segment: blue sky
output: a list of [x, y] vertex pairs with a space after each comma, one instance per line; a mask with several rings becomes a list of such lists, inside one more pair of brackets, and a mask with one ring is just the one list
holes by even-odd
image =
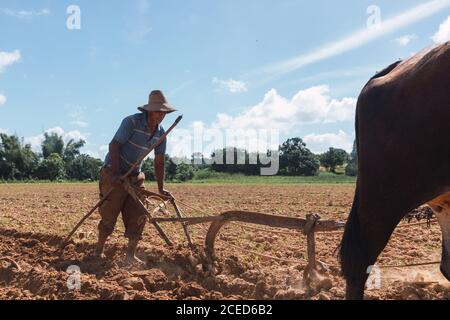
[[[287, 0], [280, 1], [258, 0], [203, 0], [71, 1], [53, 0], [18, 1], [0, 0], [0, 131], [17, 134], [36, 147], [42, 138], [42, 133], [49, 130], [62, 134], [66, 139], [82, 137], [88, 142], [83, 151], [103, 158], [107, 146], [123, 117], [137, 112], [136, 108], [146, 102], [148, 93], [154, 89], [162, 89], [170, 101], [185, 116], [179, 131], [185, 135], [191, 128], [245, 130], [278, 129], [280, 142], [289, 137], [303, 137], [313, 151], [320, 152], [331, 146], [350, 149], [353, 139], [353, 113], [357, 97], [363, 85], [374, 73], [400, 58], [406, 58], [426, 47], [450, 39], [450, 0], [417, 1], [413, 0], [342, 1], [320, 0], [313, 1]], [[81, 9], [81, 30], [70, 30], [66, 27], [67, 7], [74, 4]], [[376, 5], [380, 12], [381, 24], [368, 29], [367, 23], [376, 13], [370, 5]], [[167, 128], [175, 116], [171, 115], [164, 121]]]

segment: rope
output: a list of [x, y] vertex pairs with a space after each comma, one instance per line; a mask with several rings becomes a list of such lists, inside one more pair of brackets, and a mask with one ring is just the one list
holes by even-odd
[[194, 207], [193, 206], [183, 202], [178, 199], [175, 200], [178, 202], [178, 203], [183, 205], [193, 210], [198, 211], [202, 214], [206, 215], [207, 216], [212, 216], [215, 214], [211, 214], [206, 212], [201, 209]]
[[303, 264], [308, 261], [304, 260], [290, 259], [285, 259], [272, 256], [263, 254], [256, 251], [251, 250], [243, 248], [226, 241], [219, 238], [217, 240], [220, 242], [225, 243], [230, 246], [245, 252], [258, 256], [277, 261], [290, 263]]
[[404, 228], [420, 225], [428, 224], [432, 224], [438, 222], [438, 220], [437, 219], [433, 219], [433, 220], [422, 222], [415, 223], [411, 224], [402, 224], [396, 227], [399, 228]]
[[[284, 235], [290, 235], [299, 236], [303, 235], [301, 231], [296, 232], [286, 231], [277, 230], [273, 228], [272, 229], [262, 228], [252, 226], [244, 225], [240, 223], [235, 222], [231, 222], [231, 224], [238, 226], [245, 229], [264, 232], [268, 233]], [[424, 222], [420, 222], [411, 224], [405, 224], [397, 226], [397, 228], [404, 228], [416, 226], [426, 224], [430, 224], [438, 222], [436, 219], [429, 221]], [[199, 212], [208, 216], [212, 216], [212, 214], [207, 213], [200, 209], [189, 205], [178, 200], [177, 201], [182, 204], [191, 209]], [[336, 231], [332, 231], [326, 232], [328, 231], [315, 232], [318, 234], [324, 234], [328, 235], [335, 234], [341, 234], [345, 231], [341, 230]], [[409, 238], [408, 236], [394, 231], [395, 235], [405, 238]]]
[[[261, 231], [277, 234], [294, 235], [302, 235], [301, 231], [295, 232], [291, 232], [287, 231], [287, 232], [268, 229], [266, 228], [261, 228], [250, 226], [249, 226], [234, 222], [232, 222], [232, 224], [237, 225], [243, 228], [252, 230]], [[403, 224], [396, 227], [398, 228], [403, 228], [432, 223], [436, 223], [437, 221], [438, 220], [433, 220], [429, 222], [424, 222], [409, 224]], [[339, 231], [316, 231], [317, 234], [341, 234], [345, 231], [341, 230], [337, 230]], [[399, 235], [401, 236], [405, 236], [405, 235], [395, 232], [394, 233]]]
[[[406, 264], [392, 265], [386, 264], [388, 265], [379, 264], [375, 264], [380, 268], [385, 269], [404, 268], [420, 266], [434, 265], [442, 263], [439, 261], [433, 261], [431, 262], [416, 263]], [[321, 261], [319, 262], [329, 267], [340, 268], [342, 267], [339, 265], [325, 263]]]
[[386, 269], [391, 268], [403, 268], [419, 266], [432, 265], [441, 264], [441, 262], [439, 261], [435, 261], [431, 262], [415, 263], [410, 264], [396, 265], [381, 265], [378, 267]]
[[[291, 232], [287, 231], [287, 232], [270, 229], [264, 228], [260, 228], [252, 226], [249, 226], [234, 222], [232, 222], [232, 224], [237, 225], [243, 228], [259, 231], [270, 232], [270, 233], [290, 235], [301, 235], [301, 231], [295, 232]], [[432, 219], [434, 220], [428, 221], [409, 224], [402, 224], [397, 226], [396, 228], [406, 228], [421, 225], [428, 224], [432, 224], [438, 222], [437, 219]], [[208, 213], [197, 207], [192, 206], [177, 199], [177, 202], [191, 209], [199, 212], [208, 216], [213, 216], [213, 214]], [[345, 231], [341, 230], [337, 230], [339, 231], [323, 231], [317, 232], [315, 233], [337, 234], [341, 234]]]

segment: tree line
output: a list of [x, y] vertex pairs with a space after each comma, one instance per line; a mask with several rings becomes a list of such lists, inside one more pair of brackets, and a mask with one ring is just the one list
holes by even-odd
[[81, 154], [80, 150], [85, 144], [84, 140], [76, 141], [72, 139], [65, 143], [62, 137], [55, 133], [45, 133], [44, 138], [41, 144], [41, 152], [34, 152], [29, 144], [25, 144], [23, 139], [19, 139], [16, 135], [9, 135], [1, 133], [0, 136], [0, 179], [3, 180], [79, 180], [81, 181], [98, 179], [98, 172], [102, 165], [102, 161], [85, 154]]
[[[209, 157], [199, 153], [193, 153], [190, 159], [169, 158], [166, 154], [166, 179], [178, 181], [187, 181], [194, 178], [201, 179], [206, 179], [214, 177], [215, 173], [232, 174], [241, 174], [251, 176], [256, 175], [260, 175], [260, 169], [265, 166], [263, 161], [260, 161], [261, 154], [248, 152], [247, 150], [232, 147], [213, 151]], [[300, 138], [290, 138], [281, 145], [278, 150], [267, 150], [267, 158], [273, 153], [279, 153], [279, 168], [278, 175], [283, 176], [314, 176], [318, 174], [321, 167], [325, 170], [337, 174], [344, 174], [348, 176], [357, 176], [357, 160], [356, 143], [354, 144], [353, 151], [349, 154], [344, 150], [336, 148], [329, 148], [329, 150], [321, 154], [315, 154], [308, 149], [305, 142]], [[154, 180], [153, 166], [154, 164], [153, 159], [147, 158], [143, 164], [142, 169], [148, 180]], [[227, 157], [232, 159], [232, 165], [227, 164]], [[338, 169], [346, 169], [342, 172], [337, 172]]]
[[[45, 133], [40, 152], [34, 152], [30, 144], [26, 144], [18, 136], [0, 133], [0, 180], [6, 181], [17, 180], [21, 181], [40, 180], [61, 181], [65, 180], [88, 181], [98, 180], [99, 172], [103, 164], [102, 160], [80, 153], [85, 144], [85, 141], [71, 139], [65, 143], [63, 137], [55, 133]], [[193, 153], [190, 159], [180, 159], [172, 158], [166, 155], [166, 180], [187, 181], [195, 178], [206, 179], [216, 173], [229, 174], [259, 175], [262, 167], [267, 166], [262, 159], [262, 154], [251, 153], [244, 149], [232, 148], [225, 148], [213, 151], [208, 157], [200, 153]], [[356, 176], [357, 168], [356, 143], [351, 154], [342, 149], [332, 148], [322, 154], [315, 154], [308, 149], [305, 142], [300, 138], [290, 138], [281, 145], [278, 150], [267, 150], [267, 158], [277, 152], [279, 156], [279, 170], [278, 175], [293, 176], [313, 176], [318, 174], [321, 167], [330, 172], [337, 173], [337, 169], [345, 168], [345, 175]], [[153, 159], [147, 157], [142, 166], [142, 170], [149, 180], [154, 180], [153, 165]], [[233, 165], [227, 164], [227, 159], [233, 159]]]

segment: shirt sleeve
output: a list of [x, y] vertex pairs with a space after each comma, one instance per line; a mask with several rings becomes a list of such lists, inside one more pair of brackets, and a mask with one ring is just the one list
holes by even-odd
[[[156, 147], [155, 151], [155, 155], [165, 155], [166, 151], [167, 142], [167, 138], [166, 137], [158, 147]], [[165, 132], [165, 131], [161, 126], [161, 130], [160, 135], [164, 134]]]
[[131, 118], [127, 116], [122, 122], [119, 128], [114, 137], [114, 140], [118, 141], [120, 144], [124, 144], [125, 142], [129, 140], [132, 135], [133, 131], [133, 123]]

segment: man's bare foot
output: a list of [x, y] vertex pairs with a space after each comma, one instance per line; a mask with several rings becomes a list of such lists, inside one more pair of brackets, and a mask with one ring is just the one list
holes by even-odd
[[145, 262], [144, 262], [135, 256], [134, 254], [132, 255], [127, 254], [126, 256], [126, 260], [125, 260], [127, 264], [132, 265], [137, 265], [144, 266], [145, 264]]

